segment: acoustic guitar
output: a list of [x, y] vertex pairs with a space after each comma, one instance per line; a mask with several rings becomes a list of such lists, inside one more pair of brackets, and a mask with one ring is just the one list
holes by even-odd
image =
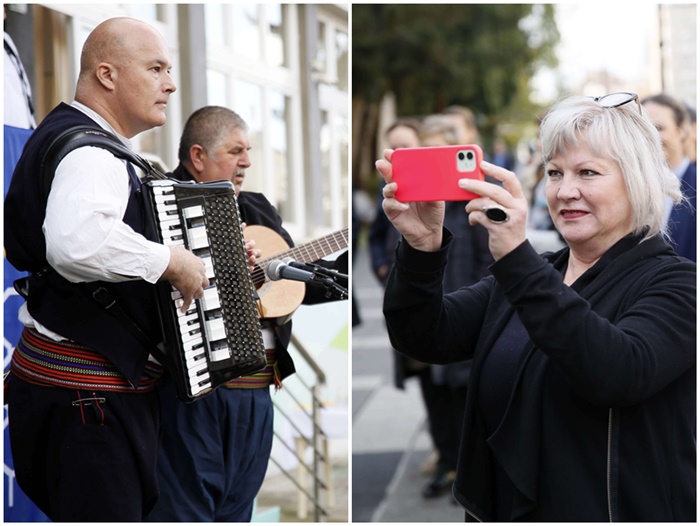
[[289, 257], [298, 262], [305, 263], [311, 263], [337, 251], [347, 248], [348, 244], [348, 227], [304, 244], [290, 248], [284, 238], [270, 228], [258, 225], [253, 225], [245, 227], [244, 234], [246, 241], [254, 240], [256, 244], [255, 248], [262, 251], [262, 255], [256, 262], [255, 268], [251, 275], [259, 297], [259, 317], [264, 318], [276, 318], [288, 316], [294, 312], [302, 302], [305, 294], [305, 283], [297, 281], [285, 280], [273, 281], [268, 278], [265, 272], [268, 263], [272, 260]]

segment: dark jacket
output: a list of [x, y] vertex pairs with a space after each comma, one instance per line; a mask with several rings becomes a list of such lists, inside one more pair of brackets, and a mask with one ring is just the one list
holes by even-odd
[[[242, 221], [249, 225], [265, 226], [280, 234], [291, 248], [295, 245], [293, 240], [282, 224], [282, 219], [276, 209], [263, 194], [254, 192], [241, 191], [237, 199]], [[295, 367], [292, 359], [287, 350], [291, 337], [292, 327], [292, 321], [282, 324], [277, 324], [275, 320], [269, 320], [275, 330], [278, 339], [276, 348], [280, 378], [284, 379], [295, 372]], [[317, 284], [307, 284], [303, 303], [309, 305], [329, 301], [325, 296], [325, 289]], [[314, 262], [327, 268], [332, 268], [344, 274], [348, 272], [348, 255], [347, 250], [333, 261], [322, 261]], [[175, 179], [183, 181], [194, 181], [194, 177], [180, 164], [171, 175]]]
[[677, 254], [696, 262], [697, 227], [696, 212], [696, 190], [697, 168], [696, 163], [691, 162], [685, 172], [681, 182], [681, 190], [687, 201], [673, 207], [669, 220], [669, 234], [672, 240], [672, 244]]
[[[541, 258], [527, 241], [490, 267], [494, 276], [442, 298], [441, 281], [451, 234], [446, 230], [444, 247], [436, 253], [421, 253], [402, 242], [385, 292], [384, 311], [393, 346], [418, 360], [446, 363], [474, 357], [454, 495], [473, 518], [489, 522], [495, 516], [493, 487], [496, 460], [515, 487], [510, 519], [530, 521], [695, 521], [696, 311], [696, 264], [676, 255], [659, 235], [641, 244], [630, 236], [621, 240], [569, 288], [561, 280], [568, 260], [568, 248]], [[504, 416], [495, 432], [487, 437], [476, 397], [485, 357], [515, 310], [529, 334]]]
[[[149, 354], [156, 349], [144, 343], [123, 325], [121, 321], [101, 307], [92, 297], [92, 286], [101, 286], [108, 290], [124, 311], [144, 330], [151, 341], [160, 341], [160, 323], [157, 312], [153, 285], [142, 280], [128, 281], [117, 283], [95, 282], [91, 284], [70, 282], [48, 266], [46, 259], [46, 244], [42, 229], [46, 205], [39, 191], [40, 163], [50, 144], [60, 133], [73, 126], [86, 125], [101, 130], [100, 126], [80, 111], [61, 102], [40, 124], [29, 139], [15, 169], [5, 201], [5, 241], [6, 256], [16, 269], [29, 272], [29, 296], [27, 302], [28, 311], [34, 319], [52, 331], [100, 352], [134, 385], [138, 384]], [[156, 235], [152, 222], [147, 217], [142, 201], [139, 179], [130, 165], [123, 175], [131, 178], [131, 192], [123, 221], [148, 239], [155, 241]], [[99, 167], [95, 166], [95, 177], [99, 177]]]

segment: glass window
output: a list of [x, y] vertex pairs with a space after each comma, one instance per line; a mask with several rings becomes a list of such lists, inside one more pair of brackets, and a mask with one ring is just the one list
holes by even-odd
[[253, 4], [233, 4], [232, 9], [233, 13], [230, 31], [233, 41], [232, 43], [234, 51], [245, 54], [248, 59], [255, 60], [261, 60], [261, 42], [259, 26], [259, 13], [258, 6]]
[[207, 70], [207, 104], [214, 105], [227, 106], [228, 102], [227, 89], [227, 79], [225, 74], [221, 72], [213, 70]]
[[233, 103], [230, 107], [244, 119], [248, 126], [248, 133], [251, 149], [250, 154], [251, 167], [248, 171], [251, 177], [247, 178], [244, 186], [245, 190], [261, 192], [265, 192], [264, 181], [264, 171], [266, 167], [264, 163], [263, 146], [263, 128], [264, 124], [262, 112], [263, 104], [263, 92], [261, 86], [237, 79], [233, 83]]
[[340, 185], [341, 199], [337, 206], [342, 206], [343, 211], [342, 218], [342, 223], [347, 225], [347, 207], [349, 200], [348, 192], [349, 180], [348, 165], [349, 167], [349, 158], [348, 154], [349, 148], [349, 122], [346, 116], [337, 115], [336, 120], [336, 126], [337, 142], [339, 147], [340, 163]]
[[327, 26], [325, 22], [319, 20], [318, 25], [318, 36], [316, 58], [316, 67], [319, 72], [327, 72], [326, 60], [327, 56], [326, 47], [326, 42], [327, 38], [326, 33]]
[[157, 12], [157, 6], [154, 4], [134, 3], [128, 5], [129, 13], [132, 17], [147, 21], [158, 21]]
[[337, 69], [338, 89], [342, 91], [348, 91], [348, 36], [347, 32], [337, 30], [335, 34], [335, 48]]
[[329, 113], [322, 110], [321, 115], [320, 142], [321, 164], [322, 207], [323, 219], [324, 225], [328, 225], [332, 224], [332, 204], [330, 184], [330, 178], [332, 173], [331, 160], [331, 143], [333, 135], [329, 120]]
[[224, 28], [225, 24], [224, 7], [222, 4], [205, 4], [204, 8], [205, 16], [206, 39], [208, 43], [217, 46], [225, 46], [226, 42]]
[[293, 183], [289, 166], [290, 161], [289, 142], [289, 128], [290, 124], [289, 111], [290, 104], [288, 98], [283, 94], [271, 91], [269, 103], [270, 111], [270, 145], [272, 153], [272, 168], [274, 175], [277, 208], [283, 218], [293, 218], [293, 206], [292, 191], [290, 187]]
[[270, 4], [265, 6], [266, 11], [267, 31], [266, 37], [267, 57], [267, 63], [272, 66], [279, 67], [286, 66], [285, 32], [286, 30], [286, 16], [287, 10], [278, 4], [274, 5]]

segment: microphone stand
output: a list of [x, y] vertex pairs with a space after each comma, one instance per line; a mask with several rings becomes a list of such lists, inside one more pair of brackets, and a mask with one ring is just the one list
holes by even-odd
[[313, 273], [313, 281], [321, 284], [326, 288], [325, 295], [328, 299], [332, 297], [339, 300], [348, 299], [348, 292], [347, 288], [341, 286], [336, 282], [334, 278], [330, 277], [319, 271], [321, 267], [317, 267]]

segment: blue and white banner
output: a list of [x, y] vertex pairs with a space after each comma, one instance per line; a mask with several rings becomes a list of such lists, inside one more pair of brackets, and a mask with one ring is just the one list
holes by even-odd
[[[16, 482], [10, 444], [8, 425], [9, 418], [8, 407], [4, 406], [4, 522], [48, 522], [49, 520], [20, 489]], [[11, 266], [5, 257], [4, 259], [4, 370], [8, 369], [12, 352], [19, 339], [22, 327], [17, 317], [18, 310], [23, 302], [22, 298], [16, 293], [13, 287], [13, 282], [24, 275]], [[6, 196], [14, 168], [22, 152], [23, 146], [33, 131], [4, 125], [4, 194]]]

